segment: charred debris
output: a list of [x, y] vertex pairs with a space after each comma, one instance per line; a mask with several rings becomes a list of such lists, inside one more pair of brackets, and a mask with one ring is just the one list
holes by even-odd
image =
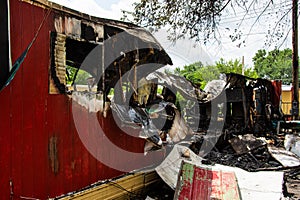
[[[145, 152], [155, 150], [175, 148], [177, 142], [187, 147], [202, 159], [198, 164], [204, 166], [212, 166], [216, 164], [236, 168], [240, 168], [249, 172], [249, 176], [255, 176], [250, 172], [269, 171], [276, 171], [282, 173], [283, 180], [277, 182], [277, 186], [282, 187], [282, 198], [300, 198], [299, 190], [300, 164], [299, 155], [292, 153], [288, 137], [297, 137], [294, 147], [298, 136], [299, 125], [288, 125], [281, 110], [281, 82], [262, 79], [254, 79], [231, 73], [226, 75], [226, 81], [214, 81], [203, 91], [182, 77], [157, 71], [139, 81], [136, 93], [132, 92], [128, 104], [117, 102], [113, 98], [111, 102], [111, 109], [121, 118], [124, 125], [137, 125], [142, 127], [140, 136], [146, 139]], [[190, 153], [184, 151], [181, 156], [183, 160], [191, 161]], [[180, 95], [185, 99], [184, 103], [178, 103], [177, 96]], [[170, 197], [164, 198], [159, 197], [158, 199], [170, 199]], [[173, 163], [177, 159], [169, 161]], [[178, 192], [178, 184], [175, 190]], [[163, 191], [171, 191], [167, 189]]]
[[[281, 109], [281, 82], [262, 79], [254, 79], [233, 73], [227, 74], [225, 81], [212, 81], [203, 91], [183, 77], [156, 70], [172, 62], [170, 58], [151, 34], [144, 30], [137, 27], [118, 26], [112, 23], [108, 23], [100, 29], [88, 27], [77, 37], [64, 37], [59, 34], [52, 34], [52, 55], [57, 59], [52, 59], [50, 71], [54, 86], [61, 92], [71, 96], [72, 100], [84, 107], [90, 112], [97, 112], [105, 118], [111, 114], [121, 127], [138, 130], [140, 137], [145, 139], [144, 153], [155, 150], [164, 150], [169, 151], [175, 144], [184, 142], [192, 151], [203, 158], [202, 163], [212, 164], [216, 163], [241, 168], [248, 171], [294, 169], [298, 167], [299, 157], [295, 158], [294, 163], [285, 163], [281, 161], [294, 157], [287, 153], [284, 147], [287, 132], [289, 131], [296, 136], [300, 125], [296, 122], [291, 124], [287, 123]], [[65, 58], [64, 62], [76, 71], [70, 84], [65, 83], [64, 76], [58, 76], [65, 73], [68, 77], [68, 70], [60, 71], [60, 58]], [[87, 85], [82, 85], [76, 81], [79, 70], [86, 71], [91, 76], [87, 81]], [[60, 45], [65, 46], [66, 55], [60, 57]], [[83, 37], [94, 42], [84, 42], [79, 39]], [[297, 171], [291, 171], [292, 177], [298, 176]], [[133, 42], [128, 45], [128, 40]], [[89, 35], [93, 36], [90, 40]]]
[[[298, 125], [289, 127], [281, 110], [281, 82], [262, 79], [255, 79], [232, 73], [226, 75], [226, 81], [212, 81], [203, 91], [183, 77], [159, 71], [151, 72], [155, 68], [159, 68], [161, 64], [172, 63], [164, 52], [160, 55], [161, 63], [147, 70], [136, 67], [136, 61], [147, 55], [152, 59], [150, 63], [157, 59], [152, 49], [142, 52], [136, 52], [122, 56], [108, 68], [98, 82], [92, 81], [84, 91], [78, 91], [79, 85], [76, 86], [76, 80], [68, 89], [67, 94], [72, 95], [72, 99], [92, 112], [101, 112], [105, 118], [110, 112], [118, 120], [118, 126], [133, 129], [140, 130], [139, 137], [145, 139], [144, 153], [146, 154], [152, 151], [160, 150], [169, 152], [178, 143], [182, 143], [202, 159], [201, 164], [210, 165], [219, 164], [243, 169], [249, 172], [260, 171], [285, 171], [283, 190], [284, 196], [300, 195], [293, 188], [298, 187], [300, 161], [298, 156], [290, 152], [286, 141], [287, 135], [297, 136]], [[147, 59], [145, 59], [143, 64], [147, 65]], [[188, 159], [188, 155], [181, 155]], [[131, 63], [134, 57], [135, 62]]]
[[[284, 137], [278, 124], [285, 121], [280, 105], [281, 91], [281, 82], [262, 79], [255, 79], [232, 73], [226, 75], [226, 81], [213, 81], [203, 90], [182, 77], [160, 71], [153, 71], [167, 64], [173, 64], [166, 53], [153, 41], [144, 39], [144, 35], [139, 32], [124, 31], [129, 33], [123, 38], [118, 38], [119, 42], [126, 44], [126, 38], [131, 37], [139, 43], [146, 43], [149, 48], [111, 56], [119, 58], [111, 63], [102, 76], [98, 77], [101, 73], [101, 67], [88, 68], [84, 66], [83, 57], [87, 57], [87, 53], [74, 57], [72, 51], [67, 52], [67, 62], [71, 65], [75, 63], [83, 63], [81, 66], [74, 66], [79, 70], [83, 65], [83, 70], [88, 72], [94, 77], [88, 80], [88, 87], [81, 91], [79, 86], [76, 82], [76, 73], [71, 85], [67, 86], [65, 92], [72, 95], [72, 99], [92, 112], [101, 112], [105, 118], [111, 109], [113, 115], [117, 116], [122, 127], [129, 127], [140, 130], [140, 137], [146, 139], [144, 153], [154, 150], [159, 150], [184, 140], [190, 142], [190, 148], [197, 154], [201, 155], [201, 146], [210, 146], [211, 152], [205, 156], [212, 161], [233, 160], [229, 155], [237, 156], [237, 163], [241, 164], [239, 155], [245, 156], [245, 168], [249, 170], [265, 167], [259, 160], [267, 161], [271, 155], [266, 155], [267, 144], [278, 145], [283, 145]], [[116, 48], [113, 42], [106, 45], [96, 53], [101, 55], [109, 48]], [[107, 26], [106, 34], [113, 36], [116, 31]], [[71, 39], [68, 45], [75, 45], [76, 41]], [[252, 152], [258, 152], [259, 156], [254, 156]], [[95, 83], [95, 76], [100, 80]], [[145, 65], [145, 67], [136, 67], [139, 65]], [[177, 98], [181, 95], [181, 101]], [[92, 51], [88, 47], [88, 52]], [[261, 138], [265, 139], [262, 143]]]
[[[280, 143], [277, 136], [277, 122], [284, 119], [280, 107], [280, 103], [281, 83], [277, 81], [272, 82], [264, 79], [253, 79], [237, 74], [227, 74], [227, 80], [209, 87], [209, 91], [203, 91], [182, 77], [175, 75], [157, 71], [152, 73], [146, 78], [142, 78], [137, 84], [137, 89], [126, 89], [126, 91], [115, 92], [110, 104], [113, 111], [121, 120], [124, 126], [138, 126], [142, 128], [140, 136], [144, 138], [148, 141], [145, 146], [145, 151], [163, 148], [163, 144], [173, 144], [185, 140], [193, 141], [190, 147], [198, 154], [203, 141], [205, 137], [210, 139], [204, 141], [216, 144], [212, 149], [218, 151], [224, 147], [234, 147], [240, 143], [235, 144], [237, 138], [250, 134], [256, 137], [264, 137], [276, 144]], [[176, 99], [180, 95], [185, 101], [180, 102]], [[249, 151], [249, 147], [245, 150], [237, 152], [240, 154]], [[256, 145], [255, 149], [264, 145]], [[117, 98], [116, 94], [123, 94]]]
[[[129, 92], [124, 95], [131, 94], [128, 103], [114, 97], [110, 102], [112, 110], [121, 120], [124, 126], [136, 126], [141, 127], [140, 137], [146, 138], [144, 153], [154, 150], [169, 149], [177, 143], [183, 144], [203, 159], [201, 163], [205, 165], [219, 164], [243, 169], [249, 172], [266, 171], [284, 171], [283, 195], [297, 197], [298, 193], [293, 188], [298, 187], [300, 158], [283, 147], [286, 146], [286, 135], [297, 129], [290, 128], [281, 128], [279, 123], [285, 123], [285, 118], [281, 111], [280, 99], [281, 93], [281, 82], [262, 79], [254, 79], [232, 73], [226, 75], [226, 81], [216, 84], [212, 84], [207, 91], [202, 91], [184, 78], [174, 75], [156, 71], [138, 82], [138, 86], [136, 91]], [[177, 101], [178, 93], [186, 100], [184, 104]], [[187, 160], [189, 155], [182, 154]]]
[[[256, 137], [265, 137], [272, 140], [275, 145], [279, 143], [278, 136], [278, 122], [284, 120], [280, 105], [281, 83], [277, 81], [271, 81], [264, 79], [253, 79], [237, 74], [227, 74], [226, 81], [216, 81], [209, 84], [204, 91], [182, 77], [155, 70], [172, 63], [171, 59], [154, 37], [145, 30], [130, 24], [126, 25], [113, 21], [105, 21], [104, 25], [82, 21], [69, 17], [70, 25], [67, 36], [60, 34], [62, 21], [61, 17], [55, 17], [55, 23], [56, 33], [51, 33], [51, 53], [52, 57], [50, 71], [51, 80], [50, 85], [54, 93], [64, 93], [70, 95], [72, 99], [91, 112], [100, 112], [105, 118], [111, 113], [119, 119], [122, 126], [129, 126], [135, 129], [141, 129], [139, 136], [146, 139], [145, 152], [155, 149], [161, 149], [167, 144], [177, 143], [183, 140], [194, 140], [190, 147], [196, 152], [201, 150], [197, 148], [205, 136], [211, 138], [204, 143], [215, 143], [213, 150], [219, 150], [224, 146], [232, 146], [228, 141], [233, 138], [247, 134], [252, 134]], [[86, 80], [87, 85], [83, 86], [76, 80], [80, 70], [85, 71], [91, 77]], [[70, 74], [69, 68], [75, 70], [74, 75]], [[72, 80], [68, 84], [65, 77]], [[66, 65], [70, 68], [61, 67]]]

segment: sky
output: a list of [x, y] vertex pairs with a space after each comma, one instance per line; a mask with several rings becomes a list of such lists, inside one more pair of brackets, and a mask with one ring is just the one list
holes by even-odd
[[[253, 67], [252, 59], [257, 51], [264, 48], [268, 51], [274, 50], [274, 46], [268, 47], [264, 46], [267, 31], [270, 24], [265, 22], [274, 21], [277, 12], [285, 12], [290, 4], [286, 4], [284, 0], [276, 0], [273, 6], [262, 16], [260, 20], [256, 22], [254, 27], [251, 26], [255, 21], [256, 11], [261, 11], [263, 7], [257, 7], [255, 11], [250, 11], [249, 15], [245, 16], [243, 11], [237, 10], [233, 14], [232, 9], [228, 11], [224, 12], [219, 28], [220, 33], [219, 38], [222, 44], [218, 44], [215, 40], [205, 45], [197, 43], [187, 39], [179, 41], [174, 44], [167, 40], [167, 30], [161, 30], [153, 35], [159, 41], [164, 48], [171, 57], [174, 63], [174, 67], [178, 67], [200, 61], [204, 64], [213, 64], [221, 58], [223, 58], [227, 61], [236, 59], [241, 60], [244, 56], [245, 67]], [[119, 20], [122, 16], [122, 10], [133, 11], [133, 3], [138, 0], [51, 0], [51, 1], [93, 16]], [[236, 27], [240, 27], [244, 35], [240, 41], [231, 42], [229, 36]], [[282, 44], [281, 49], [287, 48], [291, 48], [291, 35]], [[241, 19], [244, 19], [242, 24], [240, 24]]]

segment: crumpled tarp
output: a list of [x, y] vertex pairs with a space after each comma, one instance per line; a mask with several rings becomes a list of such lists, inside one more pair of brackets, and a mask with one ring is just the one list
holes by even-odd
[[155, 126], [150, 118], [149, 114], [143, 108], [137, 107], [128, 106], [117, 104], [113, 102], [112, 103], [112, 109], [117, 115], [124, 125], [127, 125], [133, 128], [141, 128], [140, 137], [148, 140], [154, 144], [155, 145], [160, 146], [162, 145], [162, 141], [159, 135], [159, 131]]

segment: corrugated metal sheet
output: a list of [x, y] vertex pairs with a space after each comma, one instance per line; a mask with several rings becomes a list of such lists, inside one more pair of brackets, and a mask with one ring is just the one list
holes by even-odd
[[214, 170], [206, 168], [202, 168], [190, 163], [184, 162], [183, 161], [179, 177], [175, 194], [175, 199], [182, 200], [187, 200], [185, 199], [194, 200], [208, 200], [212, 199], [229, 200], [240, 200], [239, 190], [236, 178], [234, 172], [229, 172], [218, 170]]

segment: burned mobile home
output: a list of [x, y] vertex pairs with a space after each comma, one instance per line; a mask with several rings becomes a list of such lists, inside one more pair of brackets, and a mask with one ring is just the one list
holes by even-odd
[[[281, 93], [281, 81], [271, 81], [264, 79], [255, 79], [240, 75], [238, 74], [230, 73], [226, 75], [226, 83], [223, 89], [219, 91], [219, 95], [209, 99], [205, 102], [199, 102], [200, 112], [199, 127], [194, 127], [202, 130], [205, 126], [207, 130], [212, 117], [214, 121], [220, 120], [224, 120], [224, 125], [222, 131], [229, 133], [240, 134], [253, 133], [262, 135], [269, 131], [269, 132], [274, 131], [277, 127], [277, 122], [283, 119], [283, 115], [281, 111], [280, 99]], [[212, 103], [219, 108], [213, 114], [211, 111]], [[193, 107], [189, 112], [193, 113]], [[191, 114], [196, 118], [195, 114]]]
[[[226, 84], [217, 96], [199, 89], [182, 77], [155, 71], [164, 66], [172, 63], [171, 59], [153, 36], [145, 30], [133, 24], [94, 17], [72, 10], [46, 0], [8, 0], [1, 2], [1, 26], [0, 33], [1, 47], [0, 100], [2, 107], [0, 117], [0, 144], [1, 187], [1, 198], [30, 199], [41, 199], [52, 198], [77, 191], [99, 181], [115, 178], [130, 171], [159, 163], [165, 158], [164, 144], [176, 143], [191, 135], [201, 132], [209, 133], [211, 123], [217, 126], [224, 135], [233, 136], [253, 132], [259, 135], [273, 130], [276, 120], [281, 119], [280, 106], [280, 83], [259, 79], [252, 79], [234, 74], [228, 74]], [[138, 178], [132, 176], [133, 182], [138, 179], [140, 189], [150, 182], [154, 183], [157, 176], [150, 173]], [[179, 107], [176, 103], [178, 93], [187, 101], [186, 106]], [[164, 151], [153, 151], [145, 156], [145, 152], [156, 149]], [[117, 191], [109, 194], [116, 196]], [[159, 88], [163, 91], [158, 95]]]
[[176, 93], [180, 93], [187, 102], [186, 107], [181, 110], [181, 114], [185, 119], [188, 126], [192, 128], [193, 132], [205, 132], [209, 129], [210, 123], [220, 122], [223, 126], [220, 126], [222, 132], [238, 134], [254, 133], [261, 136], [267, 132], [274, 132], [277, 127], [277, 122], [283, 119], [283, 115], [281, 111], [280, 103], [281, 89], [281, 81], [271, 81], [264, 79], [255, 79], [232, 73], [226, 74], [226, 81], [213, 81], [213, 85], [204, 91], [195, 86], [184, 78], [176, 75], [163, 73], [158, 71], [151, 74], [150, 79], [154, 77], [160, 80], [164, 93], [163, 99], [167, 101], [175, 104], [176, 98]]

